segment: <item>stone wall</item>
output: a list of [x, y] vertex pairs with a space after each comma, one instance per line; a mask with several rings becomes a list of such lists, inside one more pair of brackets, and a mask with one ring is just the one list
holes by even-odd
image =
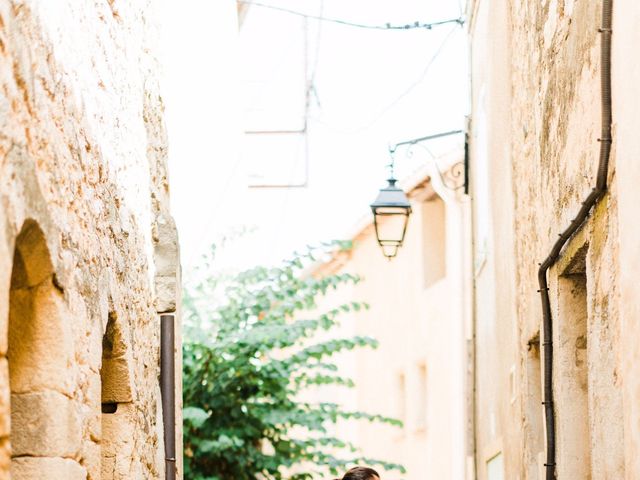
[[[514, 51], [532, 53], [514, 62], [512, 135], [511, 139], [516, 212], [515, 233], [518, 259], [517, 280], [519, 293], [518, 314], [521, 346], [539, 333], [541, 310], [539, 295], [535, 287], [538, 265], [547, 255], [559, 232], [567, 227], [594, 185], [599, 152], [600, 120], [600, 84], [599, 35], [601, 2], [576, 2], [572, 1], [512, 9]], [[623, 427], [617, 412], [622, 408], [622, 397], [616, 371], [616, 349], [618, 341], [617, 264], [617, 190], [615, 182], [610, 182], [609, 192], [565, 250], [559, 262], [549, 273], [554, 324], [554, 409], [556, 414], [557, 472], [560, 478], [624, 478]], [[526, 453], [532, 459], [538, 454], [525, 442]], [[615, 154], [608, 178], [615, 176]], [[529, 415], [524, 417], [529, 423], [542, 420]], [[521, 369], [520, 382], [526, 382], [527, 372]]]
[[176, 231], [168, 211], [168, 189], [163, 108], [157, 76], [158, 9], [154, 1], [45, 2], [0, 0], [0, 297], [0, 478], [27, 479], [148, 479], [164, 477], [164, 454], [159, 386], [159, 313], [176, 311], [179, 280]]
[[[476, 218], [487, 217], [492, 232], [489, 253], [490, 273], [477, 273], [477, 379], [476, 440], [479, 454], [476, 463], [479, 479], [490, 478], [488, 465], [498, 453], [504, 457], [505, 478], [542, 478], [545, 460], [544, 416], [542, 409], [541, 367], [545, 359], [540, 337], [542, 314], [537, 282], [538, 264], [546, 258], [559, 233], [567, 227], [594, 185], [600, 145], [600, 28], [602, 3], [567, 0], [532, 2], [507, 2], [503, 0], [471, 1], [471, 34], [474, 102], [472, 148]], [[554, 382], [558, 478], [638, 478], [637, 461], [637, 412], [638, 391], [626, 382], [637, 383], [625, 358], [636, 357], [638, 336], [620, 336], [623, 319], [629, 333], [636, 332], [633, 304], [637, 304], [621, 255], [620, 244], [630, 245], [638, 236], [631, 204], [637, 204], [637, 189], [617, 173], [620, 164], [632, 170], [629, 154], [637, 151], [637, 140], [617, 136], [618, 131], [638, 124], [638, 115], [619, 107], [637, 97], [638, 71], [627, 66], [631, 32], [618, 33], [616, 21], [623, 25], [640, 15], [637, 4], [622, 0], [614, 2], [616, 22], [613, 29], [614, 69], [614, 140], [608, 179], [608, 192], [564, 249], [558, 262], [549, 272], [551, 304], [554, 321]], [[484, 189], [478, 184], [486, 166], [490, 188]], [[638, 256], [627, 251], [630, 263]], [[627, 292], [626, 300], [621, 300], [621, 290]], [[622, 198], [632, 202], [623, 207]]]

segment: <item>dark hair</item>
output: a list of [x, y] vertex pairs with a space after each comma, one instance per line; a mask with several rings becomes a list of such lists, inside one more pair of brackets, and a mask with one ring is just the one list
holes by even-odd
[[354, 467], [345, 473], [341, 480], [375, 480], [376, 478], [380, 479], [380, 475], [374, 470], [370, 468], [366, 467]]

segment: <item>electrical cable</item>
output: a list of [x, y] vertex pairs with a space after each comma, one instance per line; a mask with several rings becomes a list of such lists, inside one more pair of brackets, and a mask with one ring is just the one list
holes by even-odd
[[[308, 116], [311, 98], [311, 93], [315, 97], [316, 103], [320, 107], [320, 103], [315, 83], [316, 74], [319, 62], [319, 57], [322, 34], [322, 24], [319, 20], [317, 24], [316, 40], [313, 64], [310, 77], [307, 82], [306, 99], [305, 120], [307, 120]], [[320, 0], [319, 17], [323, 17], [324, 7], [324, 0]]]
[[345, 26], [375, 30], [402, 30], [423, 29], [430, 30], [434, 27], [454, 23], [463, 25], [464, 21], [463, 17], [428, 23], [422, 23], [417, 21], [412, 24], [400, 25], [393, 25], [389, 23], [382, 25], [363, 24], [339, 19], [307, 14], [297, 11], [273, 5], [266, 4], [249, 0], [237, 0], [241, 4], [255, 6], [269, 9], [302, 17], [315, 20], [329, 22]]
[[346, 130], [335, 128], [330, 124], [316, 117], [312, 117], [311, 119], [337, 133], [348, 135], [353, 135], [358, 134], [371, 128], [402, 100], [423, 82], [433, 64], [442, 53], [448, 42], [457, 28], [453, 28], [443, 40], [434, 54], [428, 61], [419, 77], [413, 82], [397, 97], [379, 112], [373, 119], [359, 127], [350, 130]]
[[[319, 61], [319, 56], [322, 33], [322, 23], [318, 20], [315, 42], [315, 49], [312, 69], [310, 75], [308, 72], [308, 56], [309, 50], [308, 45], [309, 35], [308, 24], [305, 25], [305, 76], [309, 74], [309, 78], [306, 81], [305, 114], [305, 158], [306, 162], [305, 169], [305, 178], [304, 187], [308, 187], [309, 177], [309, 162], [308, 131], [307, 126], [312, 92], [316, 100], [317, 104], [320, 105], [315, 87], [315, 79]], [[279, 223], [283, 224], [287, 213], [289, 201], [290, 188], [286, 188], [284, 195]], [[293, 178], [300, 159], [296, 158], [289, 175], [289, 185], [293, 185]], [[324, 0], [319, 0], [319, 17], [322, 17], [324, 10]], [[272, 251], [275, 251], [277, 245], [280, 241], [279, 235], [274, 237], [272, 245]], [[281, 233], [284, 229], [279, 227], [276, 231]]]
[[[208, 236], [210, 230], [213, 223], [217, 218], [216, 216], [219, 210], [223, 205], [222, 200], [213, 202], [214, 207], [208, 216], [209, 217], [205, 224], [205, 228], [202, 231], [202, 236], [197, 248], [192, 251], [187, 262], [187, 266], [191, 266], [194, 259], [202, 254], [205, 241], [209, 241]], [[230, 173], [226, 180], [219, 196], [220, 199], [224, 199], [229, 191], [232, 181], [235, 176], [240, 165], [243, 163], [244, 159], [242, 155], [238, 154], [236, 157], [231, 169]]]

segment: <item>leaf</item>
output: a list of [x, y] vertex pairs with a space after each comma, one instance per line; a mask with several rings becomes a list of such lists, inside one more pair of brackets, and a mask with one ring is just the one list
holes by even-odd
[[187, 407], [183, 409], [183, 416], [184, 420], [190, 422], [194, 427], [199, 428], [204, 424], [209, 417], [209, 414], [203, 410], [197, 407]]
[[[203, 261], [202, 268], [185, 280], [183, 366], [185, 477], [195, 480], [284, 480], [304, 480], [334, 476], [349, 465], [364, 461], [353, 444], [327, 434], [331, 426], [342, 419], [400, 425], [397, 420], [365, 412], [346, 411], [334, 403], [311, 403], [301, 401], [305, 389], [311, 386], [331, 385], [339, 389], [353, 387], [353, 380], [341, 376], [334, 359], [337, 353], [366, 347], [375, 348], [378, 342], [371, 337], [333, 338], [320, 332], [332, 330], [344, 315], [346, 321], [353, 321], [352, 313], [368, 307], [365, 302], [350, 301], [327, 312], [317, 314], [317, 300], [328, 291], [361, 281], [359, 276], [347, 273], [316, 278], [305, 276], [305, 271], [315, 258], [325, 258], [348, 244], [329, 241], [325, 246], [302, 253], [278, 266], [257, 266], [236, 274], [217, 271], [213, 263], [215, 248]], [[366, 459], [367, 463], [401, 471], [403, 467], [374, 459]]]

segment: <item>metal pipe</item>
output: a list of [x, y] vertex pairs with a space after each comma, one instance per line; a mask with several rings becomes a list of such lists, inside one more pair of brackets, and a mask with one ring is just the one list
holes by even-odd
[[175, 402], [175, 323], [174, 315], [163, 314], [161, 318], [160, 383], [161, 389], [163, 422], [164, 430], [165, 460], [165, 480], [176, 480], [176, 445]]
[[611, 129], [612, 117], [611, 86], [611, 51], [612, 19], [612, 0], [604, 0], [602, 12], [601, 43], [601, 89], [602, 119], [600, 145], [600, 153], [596, 184], [584, 201], [578, 213], [567, 228], [560, 234], [547, 257], [540, 265], [538, 273], [539, 291], [541, 296], [543, 320], [544, 372], [544, 399], [547, 441], [546, 480], [555, 480], [556, 461], [555, 448], [555, 417], [553, 399], [553, 319], [551, 309], [547, 276], [548, 271], [557, 261], [563, 248], [572, 236], [583, 224], [588, 217], [591, 210], [604, 195], [607, 189], [608, 168], [612, 141]]

